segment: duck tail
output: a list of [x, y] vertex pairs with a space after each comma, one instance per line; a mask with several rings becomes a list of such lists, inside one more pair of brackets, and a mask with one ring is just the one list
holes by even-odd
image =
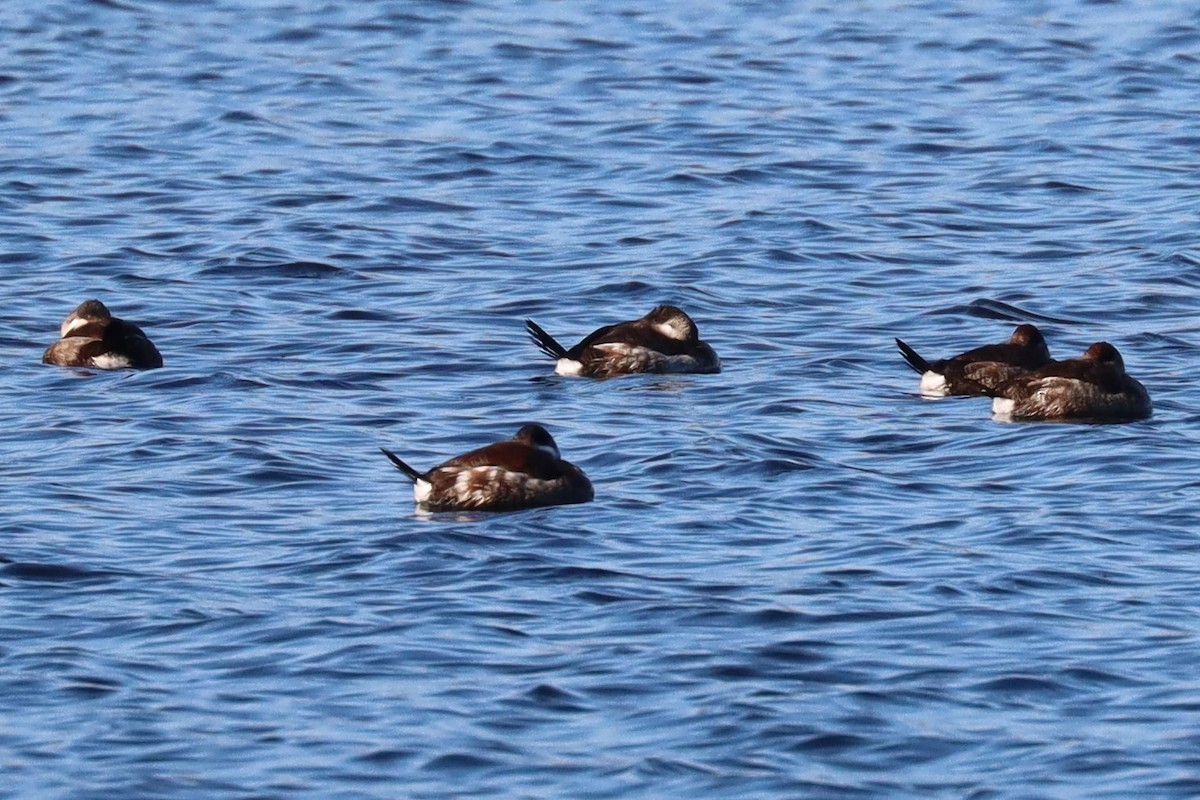
[[392, 452], [384, 448], [380, 447], [381, 452], [383, 452], [396, 468], [402, 472], [414, 482], [421, 477], [420, 473], [405, 462]]
[[914, 349], [898, 338], [896, 338], [895, 342], [905, 360], [912, 369], [922, 375], [929, 370], [929, 363], [918, 354]]
[[544, 354], [555, 360], [568, 357], [567, 350], [542, 328], [530, 319], [525, 319], [525, 326], [531, 340]]

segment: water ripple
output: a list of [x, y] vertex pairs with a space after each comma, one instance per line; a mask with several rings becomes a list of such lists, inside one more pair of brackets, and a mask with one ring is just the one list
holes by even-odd
[[[13, 47], [1, 58], [0, 263], [9, 269], [0, 350], [8, 367], [0, 416], [8, 491], [1, 567], [7, 793], [17, 797], [631, 797], [1107, 797], [1196, 795], [1186, 724], [1194, 713], [1197, 405], [1190, 381], [1197, 357], [1196, 136], [1190, 132], [1200, 25], [1186, 3], [986, 6], [957, 3], [878, 8], [687, 4], [653, 9], [583, 4], [452, 2], [302, 6], [217, 0], [164, 14], [156, 2], [17, 3], [0, 22]], [[1056, 356], [1111, 340], [1155, 397], [1155, 417], [1133, 425], [999, 425], [980, 398], [923, 399], [891, 340], [898, 335], [934, 356], [1004, 337], [1018, 321], [1041, 325]], [[596, 483], [595, 503], [507, 514], [414, 514], [410, 487], [376, 451], [383, 444], [424, 467], [512, 432], [538, 419]], [[686, 307], [724, 360], [721, 375], [561, 379], [522, 333], [529, 316], [568, 341], [666, 301]], [[93, 295], [145, 328], [165, 355], [165, 368], [138, 374], [51, 369], [38, 362], [70, 307]]]

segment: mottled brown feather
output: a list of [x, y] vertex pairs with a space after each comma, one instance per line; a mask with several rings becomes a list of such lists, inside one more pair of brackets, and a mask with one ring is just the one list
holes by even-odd
[[[581, 364], [580, 374], [589, 377], [605, 378], [623, 374], [680, 372], [715, 373], [720, 371], [720, 362], [714, 350], [706, 343], [700, 341], [698, 328], [693, 320], [678, 307], [662, 304], [641, 318], [601, 327], [569, 349], [564, 348], [532, 320], [526, 320], [526, 326], [535, 344], [551, 358], [577, 361]], [[680, 339], [660, 331], [659, 325], [668, 325], [681, 333]]]
[[946, 394], [959, 395], [987, 395], [1001, 384], [1050, 361], [1049, 351], [1041, 332], [1030, 323], [1017, 326], [1006, 342], [980, 346], [951, 357], [928, 362], [902, 340], [895, 340], [909, 366], [918, 373], [931, 372], [944, 377]]
[[1089, 347], [1081, 357], [1054, 362], [1001, 384], [991, 394], [1014, 401], [1012, 416], [1039, 419], [1139, 419], [1152, 414], [1152, 402], [1144, 386], [1125, 372], [1123, 360], [1115, 347], [1105, 342], [1098, 342]]

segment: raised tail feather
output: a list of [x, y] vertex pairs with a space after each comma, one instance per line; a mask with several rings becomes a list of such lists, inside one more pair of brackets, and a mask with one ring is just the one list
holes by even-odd
[[421, 477], [421, 473], [416, 470], [409, 465], [392, 452], [384, 448], [380, 447], [381, 452], [385, 454], [395, 467], [407, 475], [414, 482]]
[[545, 354], [555, 360], [567, 358], [567, 350], [560, 345], [551, 335], [530, 319], [526, 319], [525, 323], [528, 334], [535, 345]]
[[929, 370], [929, 363], [924, 359], [912, 348], [900, 339], [896, 338], [895, 342], [905, 360], [912, 369], [922, 375]]

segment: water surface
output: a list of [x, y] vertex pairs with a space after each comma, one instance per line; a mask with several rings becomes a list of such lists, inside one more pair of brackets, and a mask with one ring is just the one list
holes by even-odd
[[[416, 2], [345, 3], [15, 0], [0, 10], [0, 261], [8, 307], [0, 320], [0, 435], [6, 512], [0, 524], [0, 746], [7, 798], [798, 797], [1192, 797], [1200, 793], [1196, 707], [1200, 415], [1192, 376], [1198, 360], [1200, 15], [1186, 2], [719, 4]], [[980, 399], [923, 400], [891, 340], [898, 335], [932, 358], [1004, 337], [1022, 321], [1038, 323], [1059, 358], [1110, 340], [1156, 400], [1153, 419], [1123, 426], [1000, 424]], [[422, 467], [500, 437], [538, 419], [596, 483], [595, 503], [501, 515], [420, 515], [380, 444]], [[722, 375], [590, 381], [558, 379], [521, 329], [529, 316], [566, 342], [668, 300], [686, 307], [725, 362]], [[38, 364], [65, 313], [91, 295], [148, 330], [167, 360], [162, 371], [99, 374]]]

